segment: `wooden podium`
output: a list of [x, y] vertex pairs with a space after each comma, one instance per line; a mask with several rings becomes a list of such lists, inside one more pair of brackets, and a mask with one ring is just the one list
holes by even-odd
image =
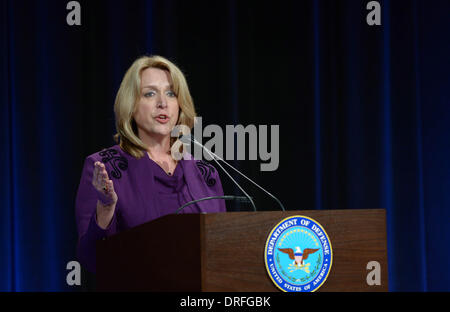
[[[388, 278], [385, 211], [381, 209], [369, 209], [365, 210], [312, 210], [277, 212], [233, 212], [209, 214], [190, 214], [168, 215], [109, 237], [97, 242], [97, 291], [176, 291], [279, 292], [266, 271], [264, 259], [264, 248], [270, 231], [284, 218], [295, 215], [307, 216], [319, 222], [327, 233], [332, 245], [333, 259], [331, 270], [326, 281], [318, 291], [388, 291]], [[369, 286], [365, 280], [369, 271], [366, 266], [369, 261], [378, 261], [381, 266], [381, 285]]]

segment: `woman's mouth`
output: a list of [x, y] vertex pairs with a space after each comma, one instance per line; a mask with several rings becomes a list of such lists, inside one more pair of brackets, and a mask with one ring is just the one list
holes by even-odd
[[159, 123], [164, 124], [168, 122], [169, 122], [169, 118], [168, 116], [164, 114], [159, 114], [161, 115], [157, 115], [155, 118]]

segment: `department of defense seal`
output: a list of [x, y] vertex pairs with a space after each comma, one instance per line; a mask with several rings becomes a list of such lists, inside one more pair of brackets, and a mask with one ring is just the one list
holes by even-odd
[[327, 234], [321, 225], [316, 221], [308, 217], [296, 215], [286, 218], [277, 224], [270, 233], [267, 239], [264, 256], [267, 271], [274, 284], [280, 289], [287, 292], [313, 292], [323, 285], [331, 269], [333, 256], [331, 243]]

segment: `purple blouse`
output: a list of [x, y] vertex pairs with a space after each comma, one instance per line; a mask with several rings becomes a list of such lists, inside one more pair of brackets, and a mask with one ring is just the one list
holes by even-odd
[[[76, 199], [76, 219], [79, 239], [77, 249], [78, 259], [91, 272], [96, 272], [96, 241], [106, 237], [174, 212], [182, 205], [192, 200], [204, 197], [223, 195], [222, 185], [216, 168], [207, 162], [195, 160], [188, 154], [183, 159], [179, 161], [173, 174], [169, 176], [162, 168], [145, 154], [142, 158], [137, 159], [122, 150], [119, 146], [115, 146], [90, 155], [85, 160]], [[114, 215], [109, 226], [104, 230], [97, 225], [96, 214], [97, 195], [92, 183], [92, 177], [95, 161], [104, 163], [109, 177], [113, 182], [118, 198]], [[195, 213], [206, 212], [211, 213], [226, 212], [225, 200], [215, 199], [197, 203], [184, 208], [180, 213]]]

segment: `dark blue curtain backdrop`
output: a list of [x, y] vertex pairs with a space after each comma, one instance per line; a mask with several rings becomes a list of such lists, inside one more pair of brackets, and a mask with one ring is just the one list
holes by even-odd
[[[382, 26], [366, 25], [366, 1], [349, 0], [259, 1], [252, 3], [244, 1], [80, 1], [82, 26], [67, 26], [67, 1], [25, 1], [1, 0], [1, 76], [0, 225], [0, 291], [76, 291], [80, 288], [66, 285], [67, 263], [75, 259], [76, 235], [74, 201], [84, 159], [88, 155], [113, 144], [114, 125], [113, 102], [122, 77], [134, 59], [143, 54], [160, 54], [174, 61], [185, 73], [199, 114], [205, 124], [280, 125], [280, 166], [275, 172], [260, 172], [257, 161], [241, 161], [238, 166], [278, 196], [289, 209], [350, 209], [385, 208], [387, 217], [389, 285], [391, 291], [450, 291], [450, 88], [449, 1], [381, 1]], [[264, 195], [248, 187], [261, 211], [278, 209]], [[223, 176], [225, 193], [234, 193], [234, 188]]]

